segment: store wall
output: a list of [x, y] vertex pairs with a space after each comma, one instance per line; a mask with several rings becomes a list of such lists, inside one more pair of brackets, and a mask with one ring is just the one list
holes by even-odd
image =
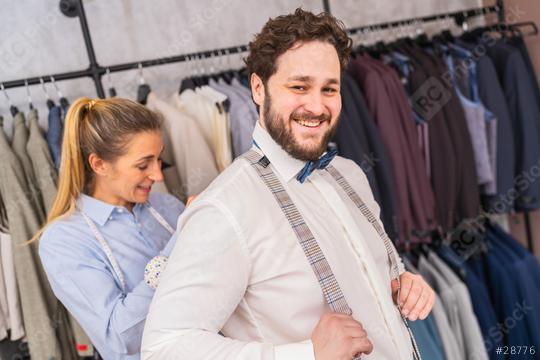
[[[322, 0], [273, 0], [269, 1], [209, 0], [188, 1], [170, 0], [151, 1], [143, 0], [86, 0], [84, 3], [98, 62], [104, 66], [118, 63], [149, 59], [203, 50], [247, 44], [252, 37], [270, 17], [289, 12], [299, 6], [315, 12], [323, 11]], [[0, 82], [22, 78], [83, 69], [88, 66], [88, 60], [77, 18], [67, 18], [59, 12], [59, 0], [36, 0], [20, 1], [0, 0]], [[332, 0], [331, 11], [350, 27], [477, 7], [481, 0], [421, 0], [396, 2], [392, 0]], [[193, 71], [193, 65], [183, 63], [147, 68], [143, 71], [145, 80], [156, 92], [166, 95], [176, 90], [183, 76]], [[94, 83], [88, 79], [57, 82], [60, 90], [71, 100], [83, 95], [96, 96]], [[137, 70], [112, 74], [111, 78], [120, 96], [135, 98], [138, 77]], [[28, 109], [25, 88], [17, 88], [8, 92], [15, 105], [22, 109]], [[45, 96], [40, 86], [30, 86], [33, 102], [44, 115]], [[9, 134], [10, 127], [8, 106], [3, 94], [0, 98], [0, 115], [6, 117], [5, 126]], [[230, 59], [231, 63], [239, 65], [242, 60], [237, 56]], [[49, 93], [53, 95], [52, 87], [48, 85]], [[44, 116], [40, 122], [45, 126]], [[108, 87], [106, 77], [103, 84]]]

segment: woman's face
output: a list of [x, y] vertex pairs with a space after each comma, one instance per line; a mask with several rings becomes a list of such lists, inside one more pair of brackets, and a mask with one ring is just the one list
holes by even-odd
[[105, 197], [109, 202], [121, 205], [128, 205], [125, 203], [141, 203], [146, 202], [153, 184], [164, 180], [161, 170], [161, 160], [160, 156], [163, 150], [163, 144], [160, 133], [156, 131], [151, 132], [143, 132], [133, 135], [126, 147], [126, 153], [112, 162], [103, 161], [96, 180], [95, 195], [99, 192], [100, 197]]

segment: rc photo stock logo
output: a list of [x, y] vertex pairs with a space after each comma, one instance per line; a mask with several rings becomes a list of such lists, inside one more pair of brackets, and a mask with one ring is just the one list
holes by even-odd
[[419, 87], [411, 97], [413, 108], [418, 115], [425, 121], [431, 120], [450, 100], [452, 96], [451, 92], [446, 88], [442, 81], [434, 77], [429, 77], [426, 82]]

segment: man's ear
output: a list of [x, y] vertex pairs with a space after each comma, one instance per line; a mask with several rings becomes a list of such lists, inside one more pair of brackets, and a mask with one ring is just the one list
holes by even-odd
[[257, 75], [258, 74], [252, 73], [250, 80], [251, 89], [254, 102], [260, 107], [264, 106], [263, 105], [264, 100], [265, 96], [265, 88], [262, 79]]

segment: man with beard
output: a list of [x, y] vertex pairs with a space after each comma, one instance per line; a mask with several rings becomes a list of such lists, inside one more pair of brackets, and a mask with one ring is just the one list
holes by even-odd
[[335, 156], [335, 149], [326, 149], [336, 128], [341, 108], [340, 77], [347, 64], [351, 43], [341, 23], [328, 14], [317, 15], [298, 9], [295, 13], [270, 19], [251, 43], [247, 62], [254, 102], [261, 108], [260, 119], [253, 133], [254, 147], [228, 168], [191, 204], [179, 221], [180, 235], [155, 295], [146, 323], [142, 349], [142, 359], [292, 359], [350, 359], [360, 356], [365, 359], [412, 359], [416, 347], [404, 320], [424, 319], [429, 313], [435, 299], [433, 291], [422, 278], [404, 271], [403, 264], [379, 221], [379, 208], [372, 195], [366, 176], [354, 162]]

